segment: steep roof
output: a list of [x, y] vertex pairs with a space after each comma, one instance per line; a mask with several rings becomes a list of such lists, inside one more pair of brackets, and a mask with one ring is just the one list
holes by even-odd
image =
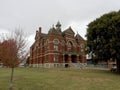
[[43, 33], [41, 33], [40, 36], [41, 37], [47, 36], [47, 34]]
[[63, 32], [63, 33], [67, 33], [75, 35], [73, 34], [75, 34], [71, 27], [70, 27]]
[[48, 33], [49, 34], [61, 34], [61, 32], [53, 27], [52, 29], [51, 27]]
[[77, 33], [75, 37], [76, 40], [85, 40]]
[[41, 33], [40, 33], [37, 31], [36, 30], [35, 40], [40, 39], [38, 38], [43, 38], [47, 36], [47, 34]]

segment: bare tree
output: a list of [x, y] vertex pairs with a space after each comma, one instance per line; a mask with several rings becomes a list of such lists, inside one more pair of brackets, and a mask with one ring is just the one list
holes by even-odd
[[13, 90], [13, 80], [14, 68], [18, 66], [21, 62], [25, 61], [29, 53], [28, 52], [26, 49], [27, 45], [27, 41], [25, 36], [24, 35], [24, 34], [21, 29], [16, 29], [10, 36], [6, 36], [2, 38], [2, 40], [0, 44], [0, 52], [1, 60], [4, 66], [10, 67], [11, 68], [11, 72], [10, 85], [9, 90]]

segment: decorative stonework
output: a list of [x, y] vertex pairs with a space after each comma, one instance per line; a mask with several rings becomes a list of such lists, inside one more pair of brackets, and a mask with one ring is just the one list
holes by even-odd
[[61, 29], [61, 25], [59, 21], [56, 25], [56, 29], [54, 26], [48, 31], [48, 34], [46, 34], [42, 33], [42, 31], [41, 26], [36, 32], [35, 38], [35, 42], [33, 44], [30, 48], [30, 65], [34, 67], [54, 67], [58, 66], [65, 65], [65, 63], [78, 63], [78, 62], [82, 63], [86, 63], [86, 58], [84, 54], [80, 52], [82, 51], [80, 50], [85, 50], [81, 47], [80, 46], [85, 44], [85, 40], [77, 33], [75, 36], [75, 34], [71, 27], [70, 27], [64, 31], [62, 33]]

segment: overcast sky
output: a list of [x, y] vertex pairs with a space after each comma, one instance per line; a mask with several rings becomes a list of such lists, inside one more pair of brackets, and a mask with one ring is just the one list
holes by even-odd
[[86, 31], [87, 26], [90, 22], [104, 14], [112, 11], [118, 11], [120, 8], [120, 0], [0, 0], [0, 33], [6, 33], [13, 30], [17, 27], [20, 27], [27, 33], [29, 41], [31, 41], [32, 44], [33, 42], [36, 30], [40, 27], [42, 27], [42, 31], [43, 33], [47, 33], [49, 29], [52, 25], [57, 23], [58, 19], [61, 22], [62, 26], [62, 30], [66, 30], [70, 25], [76, 34], [77, 32], [84, 38]]

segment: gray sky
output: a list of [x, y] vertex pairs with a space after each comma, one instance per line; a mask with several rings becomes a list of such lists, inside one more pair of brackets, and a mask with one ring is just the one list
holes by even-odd
[[75, 33], [77, 33], [77, 31], [83, 37], [85, 36], [86, 30], [88, 23], [104, 14], [105, 13], [107, 13], [111, 11], [118, 11], [120, 8], [120, 0], [0, 0], [0, 33], [6, 33], [6, 32], [14, 30], [16, 27], [20, 27], [27, 33], [29, 40], [32, 44], [33, 42], [36, 30], [40, 27], [42, 27], [42, 32], [47, 33], [49, 29], [52, 25], [57, 23], [58, 19], [60, 21], [62, 25], [62, 29], [64, 30], [71, 26]]

